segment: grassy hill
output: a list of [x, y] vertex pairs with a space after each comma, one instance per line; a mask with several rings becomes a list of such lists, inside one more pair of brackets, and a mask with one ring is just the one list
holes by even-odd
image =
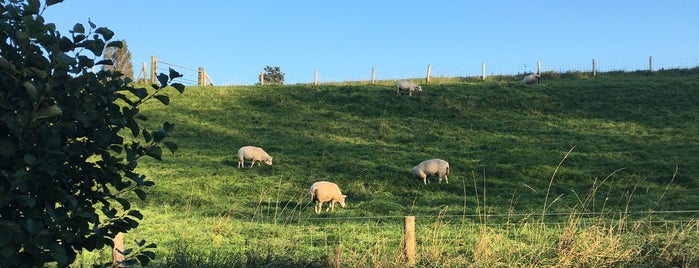
[[[171, 122], [176, 126], [170, 139], [180, 146], [174, 155], [165, 154], [162, 162], [148, 160], [140, 163], [140, 170], [157, 184], [148, 191], [148, 201], [138, 203], [146, 217], [136, 234], [169, 250], [179, 241], [210, 235], [215, 226], [227, 231], [214, 231], [213, 240], [253, 240], [250, 223], [262, 223], [285, 228], [333, 224], [319, 219], [357, 220], [359, 225], [393, 216], [459, 217], [458, 221], [483, 222], [482, 214], [493, 215], [492, 222], [522, 222], [543, 212], [564, 216], [559, 222], [565, 223], [571, 212], [583, 212], [610, 218], [696, 219], [699, 197], [699, 69], [639, 73], [607, 73], [592, 77], [581, 74], [545, 74], [539, 85], [521, 85], [516, 77], [498, 77], [487, 81], [453, 80], [424, 84], [421, 94], [397, 96], [392, 83], [363, 84], [210, 87], [188, 88], [184, 95], [171, 95], [172, 103], [165, 107], [155, 104], [144, 109], [150, 123]], [[307, 188], [319, 179], [337, 182], [347, 196], [348, 208], [316, 216], [308, 203]], [[450, 162], [449, 184], [433, 182], [427, 185], [411, 177], [411, 167], [428, 158], [441, 158]], [[237, 169], [237, 149], [245, 145], [261, 146], [274, 158], [274, 165]], [[689, 210], [695, 213], [665, 213]]]
[[[550, 192], [551, 196], [564, 195], [552, 209], [566, 211], [579, 203], [573, 193], [584, 195], [594, 183], [606, 179], [603, 192], [610, 197], [608, 209], [625, 209], [630, 196], [632, 211], [697, 209], [699, 180], [699, 119], [699, 81], [696, 73], [667, 72], [651, 74], [609, 74], [594, 78], [550, 79], [539, 85], [525, 86], [514, 81], [426, 84], [421, 95], [397, 97], [392, 85], [346, 85], [189, 88], [186, 94], [174, 96], [170, 106], [145, 111], [153, 122], [170, 121], [177, 126], [171, 140], [179, 143], [180, 151], [161, 162], [144, 164], [143, 169], [158, 186], [151, 189], [151, 202], [176, 206], [187, 200], [197, 213], [215, 215], [228, 211], [245, 216], [253, 214], [260, 190], [280, 186], [286, 190], [282, 199], [305, 194], [311, 183], [320, 180], [336, 181], [349, 197], [350, 207], [340, 215], [409, 215], [432, 211], [442, 206], [463, 206], [466, 197], [466, 213], [474, 213], [474, 179], [479, 188], [486, 188], [491, 214], [511, 210], [527, 212], [541, 209], [552, 175], [568, 151], [572, 150], [556, 173]], [[451, 163], [450, 185], [421, 184], [410, 175], [411, 167], [427, 158], [443, 158]], [[237, 170], [237, 149], [245, 145], [261, 146], [275, 158], [273, 165]], [[662, 198], [663, 193], [674, 198]]]

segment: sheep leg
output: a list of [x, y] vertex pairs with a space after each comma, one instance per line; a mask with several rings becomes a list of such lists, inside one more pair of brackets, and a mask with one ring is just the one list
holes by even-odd
[[254, 166], [255, 160], [253, 160], [255, 159], [251, 160], [251, 163], [250, 168], [252, 168]]
[[322, 210], [322, 202], [317, 202], [314, 207], [314, 209], [315, 213], [319, 215], [321, 210]]
[[450, 183], [448, 182], [448, 178], [446, 174], [444, 177], [444, 178], [446, 182], [446, 184]]
[[334, 203], [332, 200], [330, 203], [329, 201], [329, 206], [326, 210], [326, 212], [329, 211], [329, 210], [334, 212]]

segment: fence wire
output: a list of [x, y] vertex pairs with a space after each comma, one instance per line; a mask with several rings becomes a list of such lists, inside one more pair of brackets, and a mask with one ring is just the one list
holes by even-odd
[[[565, 229], [602, 228], [613, 230], [618, 234], [627, 233], [633, 235], [636, 230], [646, 230], [654, 228], [658, 230], [673, 230], [699, 233], [699, 210], [687, 210], [683, 211], [656, 211], [625, 213], [615, 216], [603, 213], [559, 213], [503, 214], [435, 215], [415, 216], [415, 231], [418, 244], [423, 245], [433, 243], [456, 245], [470, 245], [483, 231], [505, 234], [514, 234], [536, 230], [542, 233], [562, 233]], [[283, 223], [275, 223], [269, 219], [237, 222], [225, 228], [225, 220], [212, 228], [217, 235], [228, 238], [213, 242], [208, 240], [186, 241], [189, 246], [219, 250], [239, 250], [248, 249], [262, 245], [270, 247], [298, 247], [302, 245], [329, 250], [339, 245], [343, 245], [353, 248], [370, 248], [380, 244], [388, 248], [399, 248], [403, 234], [403, 221], [406, 216], [326, 217], [322, 215], [298, 219], [299, 221]], [[670, 216], [674, 219], [665, 219], [660, 216]], [[167, 247], [176, 247], [177, 241]]]
[[161, 61], [157, 61], [157, 73], [162, 73], [169, 74], [169, 70], [173, 69], [184, 76], [175, 79], [171, 82], [180, 83], [187, 86], [196, 86], [198, 83], [198, 79], [199, 73], [198, 69], [195, 69], [182, 66]]
[[[286, 69], [281, 65], [285, 84], [293, 84], [326, 83], [364, 82], [388, 80], [417, 79], [427, 78], [429, 68], [430, 77], [439, 78], [464, 78], [527, 74], [539, 71], [560, 73], [573, 72], [595, 72], [599, 73], [619, 71], [631, 72], [636, 71], [656, 71], [670, 69], [687, 69], [699, 67], [699, 57], [667, 58], [657, 57], [647, 57], [645, 58], [615, 58], [580, 60], [534, 61], [525, 63], [511, 64], [480, 62], [475, 62], [453, 65], [423, 65], [384, 67], [376, 68], [369, 66], [363, 70], [343, 70], [336, 67], [325, 69], [308, 70]], [[184, 75], [174, 81], [187, 85], [194, 86], [198, 84], [199, 74], [197, 69], [157, 60], [157, 73], [168, 73], [171, 67]], [[258, 72], [252, 77], [243, 78], [242, 74], [231, 74], [227, 77], [215, 77], [216, 80], [231, 81], [240, 81], [233, 84], [251, 85], [258, 83]], [[241, 81], [255, 81], [253, 82], [239, 82]]]
[[[637, 71], [656, 71], [670, 69], [686, 69], [699, 67], [699, 57], [671, 58], [646, 57], [633, 59], [625, 58], [593, 59], [581, 61], [582, 60], [538, 61], [541, 67], [540, 72], [554, 72], [558, 73], [575, 72], [593, 72], [593, 61], [594, 59], [594, 71], [600, 73], [618, 71], [632, 72]], [[475, 63], [470, 63], [462, 65], [430, 65], [430, 77], [456, 78], [461, 77], [467, 78], [472, 77], [508, 75], [515, 75], [538, 72], [537, 61], [515, 64], [491, 64], [487, 62]], [[316, 78], [315, 73], [317, 72], [317, 83], [366, 82], [372, 81], [372, 67], [370, 66], [361, 71], [353, 70], [325, 70], [321, 69], [313, 70], [289, 70], [280, 65], [285, 75], [285, 84], [302, 84], [313, 83]], [[421, 66], [417, 65], [411, 66], [380, 68], [373, 68], [375, 80], [391, 80], [427, 78], [428, 64]]]

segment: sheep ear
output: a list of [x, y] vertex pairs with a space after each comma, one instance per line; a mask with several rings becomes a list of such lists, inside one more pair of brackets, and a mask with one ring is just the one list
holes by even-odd
[[343, 198], [347, 198], [347, 195], [343, 195]]

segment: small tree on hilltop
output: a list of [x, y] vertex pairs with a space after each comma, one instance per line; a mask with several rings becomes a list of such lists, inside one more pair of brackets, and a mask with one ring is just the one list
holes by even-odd
[[104, 60], [111, 60], [113, 64], [106, 64], [102, 66], [102, 70], [108, 70], [122, 73], [122, 78], [126, 78], [133, 79], [134, 75], [134, 71], [131, 52], [129, 51], [128, 46], [125, 40], [121, 40], [123, 46], [119, 47], [106, 47], [104, 51]]
[[[155, 184], [135, 171], [139, 159], [144, 156], [161, 159], [162, 153], [161, 144], [174, 152], [176, 144], [164, 141], [174, 126], [166, 121], [157, 130], [148, 131], [138, 124], [147, 118], [139, 113], [139, 105], [154, 98], [167, 106], [170, 100], [163, 90], [168, 85], [183, 93], [184, 85], [169, 82], [182, 75], [174, 71], [158, 76], [159, 84], [150, 89], [132, 87], [128, 78], [122, 79], [120, 73], [104, 70], [95, 73], [91, 69], [96, 65], [111, 64], [108, 60], [97, 61], [106, 47], [119, 48], [124, 44], [119, 41], [108, 41], [114, 36], [112, 31], [89, 22], [89, 28], [78, 22], [67, 35], [62, 35], [53, 23], [45, 23], [42, 13], [49, 6], [62, 0], [47, 0], [44, 6], [37, 0], [14, 0], [0, 2], [0, 103], [0, 267], [43, 267], [49, 262], [52, 266], [65, 267], [75, 261], [78, 252], [100, 249], [112, 245], [114, 236], [137, 227], [143, 216], [139, 211], [132, 208], [129, 200], [136, 198], [145, 199], [144, 188]], [[155, 255], [147, 249], [156, 246], [140, 241], [136, 251], [125, 250], [126, 265], [139, 261], [145, 266]]]
[[280, 67], [276, 67], [266, 66], [264, 69], [263, 77], [260, 77], [258, 80], [265, 84], [273, 84], [282, 85], [284, 82], [284, 73], [282, 73]]

